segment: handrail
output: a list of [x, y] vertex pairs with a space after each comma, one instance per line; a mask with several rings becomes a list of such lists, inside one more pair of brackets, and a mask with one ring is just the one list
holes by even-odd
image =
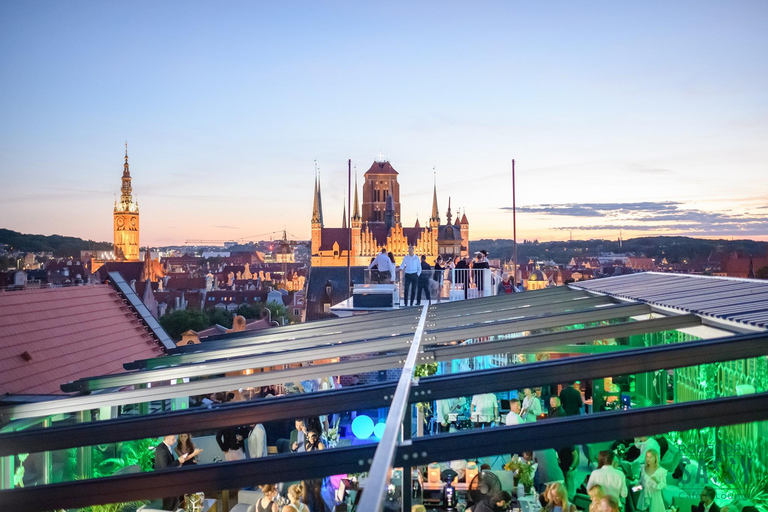
[[387, 415], [384, 432], [378, 445], [369, 472], [369, 482], [362, 496], [359, 508], [363, 511], [376, 511], [380, 509], [386, 494], [391, 475], [390, 469], [394, 460], [400, 433], [405, 415], [406, 409], [409, 405], [409, 397], [413, 376], [429, 306], [424, 306], [418, 326], [415, 334]]

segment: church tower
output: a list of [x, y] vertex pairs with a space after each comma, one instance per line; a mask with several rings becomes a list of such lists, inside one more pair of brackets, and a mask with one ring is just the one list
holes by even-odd
[[138, 203], [132, 199], [132, 191], [131, 178], [128, 161], [127, 146], [126, 142], [125, 164], [122, 177], [121, 198], [119, 202], [115, 201], [113, 216], [114, 240], [114, 255], [120, 261], [139, 261], [139, 214]]
[[399, 221], [400, 215], [399, 184], [397, 180], [398, 172], [385, 160], [380, 155], [380, 160], [375, 161], [370, 168], [364, 175], [362, 214], [362, 222], [367, 223], [379, 223], [384, 226], [386, 219], [387, 198], [392, 197], [393, 218], [395, 223]]

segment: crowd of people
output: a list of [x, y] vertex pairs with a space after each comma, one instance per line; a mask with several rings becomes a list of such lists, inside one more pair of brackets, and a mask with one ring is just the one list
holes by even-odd
[[[425, 255], [416, 256], [414, 246], [409, 246], [408, 254], [402, 260], [399, 269], [403, 275], [404, 292], [403, 297], [406, 306], [421, 305], [423, 296], [429, 303], [433, 296], [439, 301], [443, 293], [444, 285], [453, 279], [458, 286], [464, 290], [465, 299], [469, 297], [469, 291], [472, 287], [476, 288], [479, 294], [483, 293], [487, 284], [482, 271], [490, 268], [487, 250], [476, 251], [474, 259], [458, 256], [445, 258], [439, 254], [431, 264]], [[386, 284], [397, 282], [397, 267], [393, 253], [382, 248], [380, 253], [370, 261], [368, 269], [371, 273], [371, 282]], [[508, 273], [504, 273], [496, 289], [497, 294], [513, 293], [519, 291]]]

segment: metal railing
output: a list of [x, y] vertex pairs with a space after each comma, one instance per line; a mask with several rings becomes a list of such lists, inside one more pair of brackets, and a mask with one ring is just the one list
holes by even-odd
[[[501, 281], [501, 276], [496, 269], [453, 269], [435, 270], [423, 270], [420, 278], [421, 284], [428, 288], [431, 301], [439, 301], [448, 300], [453, 301], [493, 296], [497, 294], [498, 285]], [[364, 284], [393, 284], [397, 286], [399, 297], [403, 301], [405, 290], [405, 274], [400, 268], [396, 268], [394, 278], [389, 271], [380, 272], [376, 269], [365, 269], [364, 276]], [[419, 283], [417, 282], [416, 286], [418, 291]]]

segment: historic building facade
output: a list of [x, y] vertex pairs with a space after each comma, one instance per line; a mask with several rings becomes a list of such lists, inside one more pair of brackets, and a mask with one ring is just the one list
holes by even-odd
[[364, 176], [362, 207], [361, 209], [356, 178], [350, 229], [343, 225], [339, 228], [325, 227], [322, 210], [322, 197], [320, 184], [316, 179], [311, 224], [311, 244], [312, 266], [346, 266], [349, 253], [351, 266], [367, 266], [372, 258], [384, 248], [393, 253], [398, 264], [408, 252], [408, 247], [414, 245], [416, 255], [426, 255], [431, 264], [439, 254], [445, 259], [458, 255], [465, 256], [469, 255], [469, 224], [465, 214], [460, 219], [457, 212], [454, 223], [449, 201], [445, 224], [441, 224], [438, 208], [436, 186], [433, 192], [432, 214], [423, 228], [417, 220], [413, 227], [404, 227], [401, 221], [398, 173], [387, 160], [374, 162]]
[[139, 261], [139, 212], [138, 203], [132, 199], [132, 191], [131, 178], [128, 161], [127, 144], [126, 149], [124, 167], [122, 178], [121, 197], [119, 202], [115, 202], [113, 214], [114, 244], [114, 256], [119, 261]]

